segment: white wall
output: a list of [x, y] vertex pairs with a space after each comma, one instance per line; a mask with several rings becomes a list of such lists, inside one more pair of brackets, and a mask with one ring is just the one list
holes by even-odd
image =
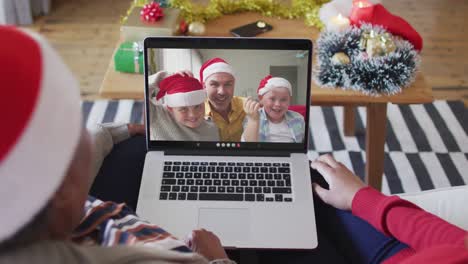
[[198, 73], [203, 61], [198, 51], [191, 49], [163, 49], [159, 50], [157, 49], [153, 49], [156, 51], [155, 54], [156, 71], [164, 70], [173, 73], [179, 71], [186, 70], [194, 72], [194, 77], [198, 78]]

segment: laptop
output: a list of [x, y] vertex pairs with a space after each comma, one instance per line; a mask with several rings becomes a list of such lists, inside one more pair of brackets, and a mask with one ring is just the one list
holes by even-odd
[[[144, 40], [146, 138], [148, 151], [145, 160], [136, 213], [141, 217], [160, 226], [182, 240], [195, 229], [203, 228], [214, 232], [220, 239], [223, 246], [231, 248], [274, 249], [315, 249], [318, 244], [309, 166], [307, 155], [311, 77], [312, 45], [311, 40], [297, 39], [166, 37], [151, 37]], [[169, 116], [165, 122], [155, 121], [156, 110], [153, 104], [157, 104], [152, 86], [152, 76], [162, 71], [173, 73], [182, 71], [191, 72], [197, 79], [203, 63], [213, 58], [221, 58], [234, 70], [233, 95], [242, 99], [249, 97], [257, 99], [257, 91], [261, 79], [268, 75], [287, 79], [292, 86], [289, 108], [304, 119], [303, 128], [301, 142], [268, 142], [269, 137], [259, 142], [247, 142], [243, 139], [223, 140], [217, 137], [194, 140], [161, 137], [158, 133], [162, 127], [176, 121]], [[205, 121], [216, 123], [213, 117], [205, 116]], [[166, 107], [162, 103], [159, 109]]]

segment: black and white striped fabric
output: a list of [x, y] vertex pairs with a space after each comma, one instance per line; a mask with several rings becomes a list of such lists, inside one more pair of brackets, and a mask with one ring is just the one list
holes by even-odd
[[[385, 157], [384, 176], [382, 191], [387, 194], [394, 193], [412, 192], [452, 186], [464, 185], [468, 183], [468, 111], [461, 102], [436, 101], [432, 104], [414, 105], [388, 105], [387, 137], [385, 147]], [[309, 158], [314, 159], [322, 154], [330, 153], [358, 175], [364, 175], [365, 162], [365, 130], [366, 110], [361, 107], [357, 109], [356, 118], [356, 128], [357, 132], [355, 137], [345, 137], [343, 133], [343, 107], [311, 107]], [[87, 127], [94, 123], [115, 122], [123, 122], [142, 123], [143, 105], [142, 101], [124, 100], [114, 101], [99, 100], [82, 102], [82, 109], [85, 123]]]

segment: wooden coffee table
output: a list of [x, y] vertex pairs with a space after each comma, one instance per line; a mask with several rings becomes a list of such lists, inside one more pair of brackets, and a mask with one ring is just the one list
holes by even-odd
[[[400, 104], [417, 104], [433, 102], [432, 90], [427, 84], [423, 75], [419, 73], [414, 83], [399, 94], [391, 96], [370, 97], [358, 92], [335, 89], [323, 89], [312, 83], [311, 92], [312, 96], [311, 101], [312, 105], [344, 106], [344, 132], [346, 136], [354, 136], [355, 113], [354, 108], [359, 105], [367, 108], [366, 132], [366, 164], [365, 179], [368, 184], [377, 189], [381, 190], [384, 161], [384, 149], [386, 133], [387, 103]], [[258, 37], [270, 38], [308, 38], [313, 41], [317, 38], [319, 33], [318, 29], [306, 26], [302, 20], [283, 20], [272, 18], [265, 18], [258, 14], [252, 13], [245, 13], [234, 15], [227, 15], [206, 24], [205, 36], [230, 37], [229, 30], [238, 26], [261, 19], [272, 25], [274, 29]], [[100, 97], [116, 99], [144, 99], [144, 82], [143, 75], [121, 73], [114, 71], [113, 57], [110, 63], [103, 80], [100, 91]]]

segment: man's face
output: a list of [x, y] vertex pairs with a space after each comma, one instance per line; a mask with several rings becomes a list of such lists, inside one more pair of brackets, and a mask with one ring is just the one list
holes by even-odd
[[290, 97], [288, 89], [284, 88], [274, 88], [268, 92], [260, 97], [260, 102], [263, 106], [266, 113], [268, 117], [271, 122], [278, 123], [282, 121], [286, 112], [287, 113], [290, 102]]
[[198, 105], [185, 107], [168, 107], [168, 109], [174, 118], [177, 122], [186, 126], [190, 128], [196, 128], [200, 126], [204, 119], [205, 110], [205, 106], [204, 102]]
[[209, 101], [216, 111], [225, 111], [229, 108], [234, 92], [235, 79], [231, 74], [227, 73], [216, 73], [211, 75], [205, 80], [204, 85], [205, 90], [206, 88], [208, 99]]

